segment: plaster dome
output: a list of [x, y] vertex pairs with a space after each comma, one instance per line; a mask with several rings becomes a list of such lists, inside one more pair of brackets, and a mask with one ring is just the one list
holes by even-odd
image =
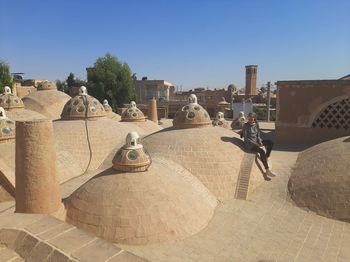
[[343, 137], [337, 139], [331, 140], [314, 146], [300, 153], [297, 160], [288, 184], [288, 189], [291, 195], [291, 197], [298, 206], [310, 209], [320, 215], [350, 222], [350, 160], [350, 137]]
[[19, 97], [12, 94], [11, 89], [10, 87], [6, 86], [5, 87], [5, 91], [4, 93], [0, 95], [0, 107], [2, 107], [6, 110], [12, 110], [25, 108], [24, 107], [23, 101]]
[[106, 98], [103, 102], [103, 106], [107, 114], [106, 116], [111, 119], [114, 120], [119, 121], [121, 120], [121, 116], [118, 114], [114, 112], [113, 111], [110, 105], [109, 104], [107, 99]]
[[246, 183], [245, 193], [248, 198], [260, 184], [264, 182], [263, 176], [256, 163], [255, 154], [246, 153], [242, 150], [243, 142], [238, 135], [227, 129], [210, 126], [206, 128], [176, 129], [166, 129], [143, 138], [142, 142], [147, 149], [152, 158], [159, 156], [173, 160], [187, 169], [203, 183], [218, 199], [223, 201], [233, 198], [241, 190], [239, 173], [240, 174], [242, 162], [246, 157], [247, 161], [248, 179]]
[[231, 104], [229, 103], [225, 100], [225, 97], [221, 97], [219, 102], [218, 105], [223, 106], [227, 106]]
[[173, 122], [173, 126], [178, 129], [206, 127], [211, 126], [211, 120], [208, 113], [202, 106], [197, 103], [197, 99], [196, 95], [192, 94], [191, 94], [188, 99], [188, 104], [184, 106], [179, 110], [175, 114]]
[[47, 80], [44, 81], [39, 84], [37, 89], [39, 90], [37, 91], [48, 90], [57, 90], [57, 88], [56, 84]]
[[217, 126], [225, 128], [230, 129], [230, 125], [228, 121], [226, 121], [224, 117], [224, 113], [222, 112], [218, 112], [215, 119], [214, 119], [212, 123], [214, 125], [212, 126]]
[[138, 172], [147, 170], [151, 163], [151, 159], [149, 155], [145, 152], [143, 146], [139, 142], [139, 136], [137, 132], [130, 132], [126, 138], [126, 144], [121, 148], [117, 152], [113, 160], [113, 168], [116, 170], [121, 171]]
[[22, 99], [24, 104], [27, 109], [37, 112], [52, 120], [56, 120], [61, 118], [61, 114], [63, 109], [66, 104], [71, 98], [71, 97], [63, 92], [53, 89], [43, 89], [40, 91], [31, 93]]
[[0, 143], [6, 141], [11, 141], [15, 139], [15, 122], [7, 118], [5, 111], [1, 106], [0, 109]]
[[115, 243], [133, 245], [160, 243], [170, 240], [182, 239], [197, 233], [205, 228], [213, 215], [217, 202], [216, 198], [193, 176], [185, 169], [173, 162], [156, 157], [147, 171], [143, 172], [121, 172], [110, 168], [95, 176], [73, 193], [66, 201], [67, 214], [66, 221], [99, 237]]
[[135, 102], [133, 101], [132, 100], [128, 108], [123, 112], [121, 117], [121, 121], [126, 122], [145, 122], [146, 120], [146, 119], [142, 111], [138, 109]]
[[107, 99], [104, 99], [103, 104], [104, 108], [106, 112], [111, 112], [112, 110], [111, 106], [109, 104]]
[[88, 119], [92, 119], [92, 120], [97, 118], [106, 116], [106, 112], [104, 108], [100, 102], [95, 98], [87, 94], [87, 90], [85, 86], [81, 86], [79, 90], [79, 95], [76, 96], [70, 99], [65, 105], [62, 112], [61, 117], [64, 120]]

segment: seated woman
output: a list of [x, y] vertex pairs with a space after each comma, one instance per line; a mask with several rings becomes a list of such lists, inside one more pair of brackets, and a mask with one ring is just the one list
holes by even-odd
[[[258, 153], [266, 171], [264, 175], [265, 180], [270, 180], [269, 176], [276, 176], [276, 174], [271, 171], [268, 164], [268, 159], [272, 151], [273, 143], [271, 140], [261, 140], [261, 134], [259, 126], [256, 121], [255, 114], [249, 113], [247, 117], [248, 120], [243, 126], [242, 132], [244, 140], [245, 147], [248, 149]], [[262, 147], [266, 147], [266, 153], [265, 151]]]

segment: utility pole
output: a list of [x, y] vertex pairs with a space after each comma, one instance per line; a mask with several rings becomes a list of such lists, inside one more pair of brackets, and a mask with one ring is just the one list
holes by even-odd
[[270, 98], [271, 84], [269, 80], [267, 83], [267, 121], [270, 122]]

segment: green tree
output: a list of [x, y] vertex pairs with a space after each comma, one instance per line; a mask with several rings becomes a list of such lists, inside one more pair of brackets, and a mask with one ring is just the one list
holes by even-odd
[[122, 63], [118, 61], [117, 57], [111, 55], [108, 53], [103, 57], [98, 58], [94, 64], [94, 67], [87, 69], [88, 88], [89, 94], [95, 97], [101, 101], [107, 99], [112, 108], [116, 109], [116, 108], [121, 106], [125, 103], [129, 103], [131, 100], [135, 99], [135, 93], [131, 69], [129, 67], [127, 63]]
[[69, 93], [69, 90], [73, 87], [87, 86], [87, 82], [78, 78], [75, 78], [75, 75], [71, 72], [67, 78], [65, 82], [61, 82], [62, 84], [64, 83], [65, 92], [68, 93]]
[[4, 87], [6, 86], [10, 86], [12, 89], [12, 78], [10, 72], [10, 68], [8, 64], [3, 61], [0, 60], [0, 93], [3, 93], [4, 91]]

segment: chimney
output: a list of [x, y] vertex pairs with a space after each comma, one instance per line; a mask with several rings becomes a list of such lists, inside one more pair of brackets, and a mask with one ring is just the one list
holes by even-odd
[[59, 186], [56, 176], [56, 161], [55, 142], [52, 121], [44, 119], [43, 120], [23, 121], [16, 121], [16, 140], [15, 145], [16, 149], [15, 164], [15, 175], [16, 185], [15, 190], [16, 212], [23, 213], [30, 213], [49, 214], [58, 210], [61, 206], [61, 200]]
[[157, 102], [155, 98], [154, 97], [149, 101], [148, 112], [148, 119], [158, 124], [158, 120], [157, 107]]

